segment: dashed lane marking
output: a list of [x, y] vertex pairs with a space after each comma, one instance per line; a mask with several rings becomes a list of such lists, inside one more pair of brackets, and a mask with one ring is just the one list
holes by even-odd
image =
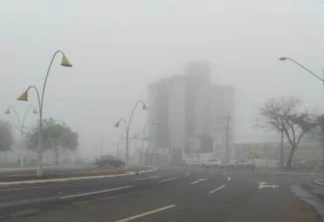
[[172, 177], [174, 178], [169, 178], [160, 180], [157, 182], [161, 182], [160, 183], [173, 181], [179, 179], [176, 177]]
[[135, 180], [139, 181], [146, 180], [154, 179], [158, 179], [161, 177], [159, 176], [150, 176], [150, 177], [136, 178]]
[[221, 190], [222, 189], [227, 185], [224, 184], [220, 186], [213, 190], [209, 191], [209, 194], [212, 194], [216, 192]]
[[204, 181], [208, 181], [207, 180], [206, 178], [201, 178], [197, 180], [192, 182], [191, 185], [194, 185]]

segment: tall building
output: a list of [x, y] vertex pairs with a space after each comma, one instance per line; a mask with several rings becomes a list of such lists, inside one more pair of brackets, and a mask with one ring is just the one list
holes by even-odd
[[[173, 162], [177, 162], [184, 159], [194, 159], [198, 160], [212, 156], [224, 159], [226, 154], [226, 138], [229, 137], [228, 143], [232, 142], [234, 102], [234, 88], [230, 86], [223, 86], [213, 85], [211, 81], [211, 70], [207, 63], [192, 63], [186, 66], [186, 67], [183, 75], [176, 75], [163, 79], [157, 81], [149, 85], [149, 117], [153, 124], [148, 128], [153, 139], [149, 145], [155, 152], [169, 156], [169, 160]], [[227, 119], [228, 115], [231, 119], [228, 123]]]

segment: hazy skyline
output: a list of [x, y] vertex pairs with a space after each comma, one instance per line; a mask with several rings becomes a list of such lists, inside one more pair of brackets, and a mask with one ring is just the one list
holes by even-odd
[[[250, 0], [246, 1], [206, 0], [190, 0], [86, 1], [77, 0], [35, 1], [1, 0], [0, 5], [0, 36], [1, 80], [0, 110], [5, 110], [9, 104], [17, 107], [22, 115], [27, 104], [16, 101], [16, 97], [31, 83], [41, 87], [49, 61], [55, 50], [62, 49], [74, 66], [68, 69], [59, 66], [59, 59], [56, 60], [50, 75], [45, 101], [44, 118], [51, 117], [64, 121], [80, 134], [80, 149], [88, 149], [87, 153], [98, 154], [100, 150], [90, 151], [89, 146], [99, 145], [100, 137], [104, 137], [106, 149], [124, 133], [124, 128], [116, 129], [111, 126], [121, 117], [127, 118], [137, 98], [147, 101], [147, 86], [150, 82], [175, 74], [181, 74], [186, 63], [197, 60], [208, 60], [212, 66], [214, 84], [233, 84], [236, 88], [236, 141], [260, 141], [269, 139], [269, 135], [253, 128], [257, 107], [266, 99], [273, 96], [290, 95], [301, 96], [310, 109], [316, 108], [319, 112], [324, 111], [324, 89], [321, 83], [288, 61], [283, 63], [277, 59], [281, 56], [288, 56], [294, 58], [318, 74], [322, 75], [324, 56], [324, 4], [319, 0], [278, 0], [270, 1]], [[147, 114], [138, 108], [134, 117], [133, 132], [137, 131], [144, 126]], [[29, 103], [36, 105], [36, 95], [31, 94]], [[36, 117], [29, 115], [28, 124], [35, 124]], [[0, 118], [15, 121], [13, 116], [8, 117], [3, 114]]]

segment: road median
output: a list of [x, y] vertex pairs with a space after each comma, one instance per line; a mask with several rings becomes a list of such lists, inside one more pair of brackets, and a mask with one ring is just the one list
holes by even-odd
[[40, 177], [33, 176], [29, 175], [23, 176], [25, 175], [12, 176], [0, 179], [0, 187], [7, 186], [22, 185], [35, 184], [50, 183], [54, 183], [74, 181], [80, 180], [99, 179], [111, 178], [120, 177], [152, 172], [157, 170], [157, 168], [141, 167], [141, 168], [137, 167], [135, 168], [131, 168], [127, 170], [123, 169], [98, 170], [94, 170], [85, 172], [80, 172], [73, 174], [72, 173], [68, 174], [47, 175]]

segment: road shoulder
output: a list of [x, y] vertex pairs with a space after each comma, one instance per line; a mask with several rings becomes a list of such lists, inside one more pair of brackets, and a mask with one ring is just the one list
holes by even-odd
[[324, 199], [322, 199], [324, 194], [324, 187], [320, 187], [312, 183], [304, 183], [302, 184], [295, 184], [291, 186], [291, 189], [294, 194], [301, 200], [305, 202], [311, 206], [317, 213], [322, 220], [324, 221]]

